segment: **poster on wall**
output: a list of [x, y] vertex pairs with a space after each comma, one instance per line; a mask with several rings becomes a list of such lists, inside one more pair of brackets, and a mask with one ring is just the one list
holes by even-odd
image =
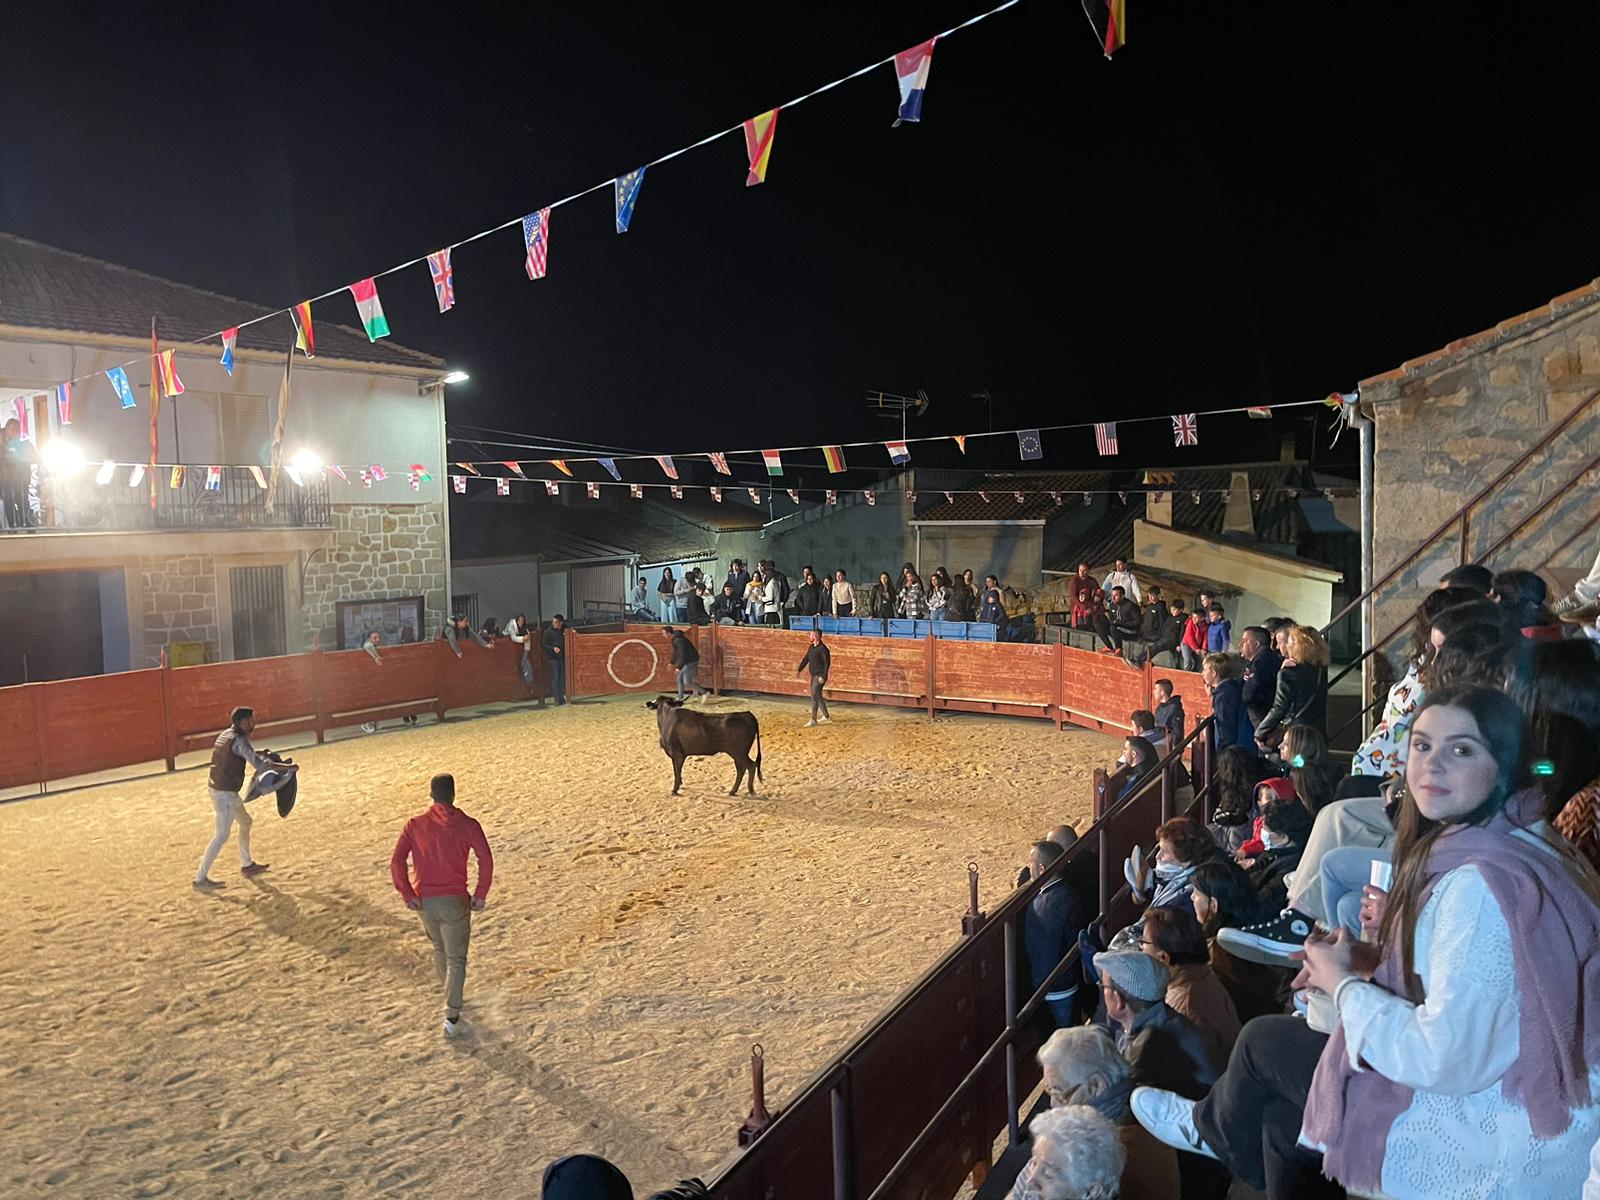
[[380, 633], [383, 645], [393, 645], [421, 640], [423, 635], [423, 597], [411, 597], [339, 602], [336, 607], [339, 649], [359, 649], [369, 633], [375, 630]]

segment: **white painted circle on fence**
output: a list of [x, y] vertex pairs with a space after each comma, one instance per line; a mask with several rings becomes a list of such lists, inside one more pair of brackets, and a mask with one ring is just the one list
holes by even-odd
[[[611, 679], [620, 686], [631, 689], [643, 688], [651, 683], [659, 667], [659, 659], [655, 647], [642, 639], [630, 638], [617, 643], [610, 652], [606, 661], [606, 670]], [[643, 647], [651, 656], [651, 667], [641, 680], [634, 682], [627, 681], [619, 677], [614, 668], [613, 663], [616, 655], [623, 647], [636, 644]]]

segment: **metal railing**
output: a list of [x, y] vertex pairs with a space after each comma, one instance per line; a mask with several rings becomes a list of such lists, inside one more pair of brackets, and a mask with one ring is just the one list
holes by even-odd
[[216, 489], [206, 488], [204, 466], [187, 467], [180, 487], [172, 488], [169, 468], [157, 479], [155, 507], [151, 506], [148, 479], [131, 488], [121, 481], [100, 485], [87, 473], [68, 479], [45, 479], [38, 484], [40, 511], [30, 532], [133, 532], [168, 529], [201, 530], [239, 528], [325, 528], [332, 525], [329, 484], [325, 478], [307, 479], [303, 487], [281, 478], [272, 512], [267, 511], [267, 494], [248, 474], [226, 469]]

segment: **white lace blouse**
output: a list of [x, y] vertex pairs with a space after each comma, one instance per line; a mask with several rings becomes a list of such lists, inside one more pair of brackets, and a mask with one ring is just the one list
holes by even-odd
[[[1417, 1089], [1409, 1108], [1399, 1116], [1389, 1132], [1384, 1159], [1381, 1196], [1401, 1200], [1449, 1197], [1453, 1200], [1526, 1200], [1530, 1197], [1578, 1197], [1588, 1173], [1589, 1151], [1600, 1137], [1600, 1103], [1576, 1111], [1566, 1132], [1550, 1139], [1535, 1139], [1526, 1109], [1504, 1096], [1500, 1081], [1520, 1053], [1520, 999], [1508, 924], [1478, 868], [1465, 866], [1443, 875], [1418, 918], [1415, 941], [1417, 969], [1427, 999], [1419, 1006], [1368, 982], [1353, 979], [1341, 984], [1335, 996], [1352, 1066], [1361, 1071], [1363, 1063], [1390, 1079]], [[1591, 1093], [1600, 1097], [1600, 1064], [1591, 1065]], [[1522, 833], [1552, 853], [1558, 853], [1541, 839]]]

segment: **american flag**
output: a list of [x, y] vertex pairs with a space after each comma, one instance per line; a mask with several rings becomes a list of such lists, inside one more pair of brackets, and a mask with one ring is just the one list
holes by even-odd
[[1198, 445], [1197, 417], [1194, 413], [1176, 415], [1172, 417], [1175, 446], [1181, 447], [1187, 445]]
[[543, 278], [546, 273], [550, 214], [551, 209], [546, 207], [521, 219], [526, 249], [525, 270], [530, 281]]
[[439, 312], [443, 313], [451, 309], [455, 303], [453, 285], [453, 271], [450, 247], [427, 255], [427, 260], [435, 289]]
[[1094, 425], [1097, 448], [1100, 456], [1111, 456], [1119, 454], [1119, 449], [1116, 423], [1098, 423]]

